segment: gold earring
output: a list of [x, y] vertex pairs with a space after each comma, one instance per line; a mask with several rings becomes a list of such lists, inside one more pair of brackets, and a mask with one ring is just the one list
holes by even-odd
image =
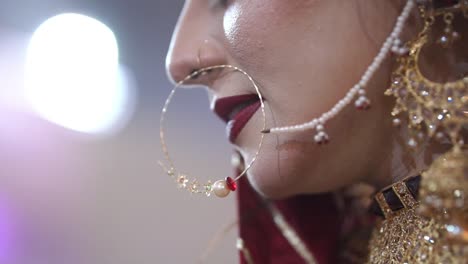
[[392, 112], [394, 118], [394, 124], [401, 124], [400, 118], [406, 118], [412, 135], [409, 144], [417, 144], [418, 139], [417, 135], [444, 141], [450, 141], [453, 146], [451, 150], [436, 159], [427, 171], [423, 173], [420, 190], [420, 203], [419, 211], [421, 215], [434, 219], [443, 225], [445, 231], [439, 239], [452, 243], [456, 246], [462, 247], [468, 243], [468, 153], [465, 136], [468, 128], [468, 76], [452, 82], [440, 83], [429, 80], [420, 72], [419, 61], [421, 50], [429, 42], [429, 35], [437, 18], [442, 17], [445, 24], [444, 34], [436, 41], [446, 48], [459, 38], [459, 34], [453, 30], [452, 22], [454, 17], [454, 12], [461, 11], [466, 14], [466, 6], [463, 2], [454, 7], [444, 9], [432, 10], [421, 9], [421, 13], [425, 22], [424, 28], [416, 39], [406, 44], [407, 52], [401, 55], [397, 60], [397, 66], [392, 75], [392, 84], [385, 94], [396, 98], [396, 104]]
[[202, 184], [196, 179], [191, 179], [185, 174], [178, 172], [170, 155], [165, 139], [165, 132], [164, 127], [165, 115], [168, 109], [170, 103], [177, 89], [188, 81], [213, 70], [222, 69], [238, 72], [246, 76], [253, 86], [259, 98], [261, 110], [263, 117], [263, 126], [262, 130], [266, 129], [266, 117], [263, 97], [258, 86], [252, 77], [243, 70], [237, 67], [230, 65], [217, 65], [200, 69], [193, 72], [186, 77], [176, 85], [174, 87], [170, 93], [161, 112], [160, 121], [160, 139], [162, 150], [167, 162], [170, 165], [166, 166], [163, 162], [159, 161], [159, 165], [163, 168], [167, 175], [174, 179], [179, 188], [187, 190], [194, 194], [204, 194], [209, 197], [212, 193], [219, 197], [225, 197], [232, 191], [234, 191], [238, 188], [236, 182], [247, 173], [257, 159], [260, 151], [263, 144], [264, 134], [259, 131], [260, 139], [256, 153], [250, 162], [236, 178], [227, 177], [223, 180], [219, 180], [213, 183], [212, 181], [208, 181], [204, 184]]

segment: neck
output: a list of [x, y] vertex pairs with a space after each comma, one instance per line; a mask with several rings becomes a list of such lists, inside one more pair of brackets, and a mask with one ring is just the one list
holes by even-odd
[[411, 176], [419, 175], [428, 168], [428, 167], [437, 156], [438, 156], [449, 149], [445, 146], [438, 146], [426, 140], [418, 144], [418, 147], [414, 148], [409, 147], [407, 143], [410, 138], [405, 127], [403, 123], [399, 133], [394, 133], [387, 156], [384, 159], [376, 168], [374, 173], [366, 181], [378, 190], [379, 190], [391, 184]]

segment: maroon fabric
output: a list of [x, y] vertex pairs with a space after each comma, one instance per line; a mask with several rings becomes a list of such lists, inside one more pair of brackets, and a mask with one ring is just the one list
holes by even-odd
[[446, 8], [451, 7], [459, 3], [461, 1], [457, 0], [434, 0], [433, 4], [435, 9], [442, 8]]
[[[300, 196], [274, 202], [285, 218], [300, 236], [314, 256], [319, 264], [337, 263], [340, 231], [341, 225], [340, 217], [332, 195], [328, 194]], [[240, 236], [244, 241], [245, 246], [250, 252], [255, 264], [292, 264], [305, 262], [295, 251], [276, 226], [270, 212], [260, 197], [251, 187], [246, 178], [242, 178], [239, 182], [238, 193], [238, 207], [240, 223]], [[240, 263], [247, 264], [241, 252], [240, 254]]]

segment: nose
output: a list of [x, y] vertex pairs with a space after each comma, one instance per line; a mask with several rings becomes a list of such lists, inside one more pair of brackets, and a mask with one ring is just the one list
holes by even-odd
[[[186, 2], [174, 32], [166, 59], [166, 69], [169, 78], [172, 82], [176, 83], [182, 80], [187, 76], [198, 69], [221, 64], [226, 64], [226, 58], [217, 34], [222, 28], [222, 21], [217, 21], [218, 18], [209, 12], [208, 7], [204, 7], [201, 3], [206, 1], [186, 1]], [[207, 77], [191, 80], [191, 83], [202, 82], [201, 79], [206, 80]]]

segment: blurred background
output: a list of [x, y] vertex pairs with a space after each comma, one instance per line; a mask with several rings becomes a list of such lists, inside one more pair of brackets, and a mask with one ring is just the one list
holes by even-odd
[[[159, 140], [159, 116], [163, 103], [172, 87], [167, 79], [164, 67], [165, 57], [172, 32], [183, 4], [181, 0], [0, 0], [0, 264], [111, 264], [196, 263], [214, 234], [236, 219], [235, 194], [226, 199], [198, 197], [177, 189], [173, 181], [163, 173], [157, 162], [162, 158]], [[225, 138], [223, 125], [209, 110], [207, 96], [202, 89], [189, 89], [178, 94], [168, 117], [169, 146], [178, 167], [203, 181], [220, 179], [230, 175], [231, 149]], [[236, 232], [234, 228], [209, 257], [207, 263], [238, 263], [235, 245]]]

